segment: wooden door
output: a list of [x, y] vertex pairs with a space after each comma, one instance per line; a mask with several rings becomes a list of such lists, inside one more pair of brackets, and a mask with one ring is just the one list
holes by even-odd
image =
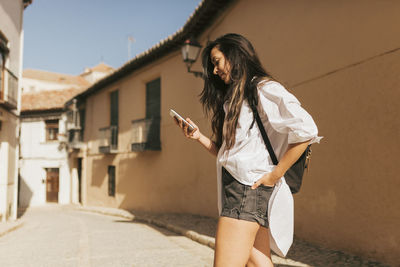
[[45, 170], [48, 172], [47, 173], [46, 182], [46, 201], [49, 202], [58, 202], [59, 182], [59, 169], [57, 168], [49, 168]]

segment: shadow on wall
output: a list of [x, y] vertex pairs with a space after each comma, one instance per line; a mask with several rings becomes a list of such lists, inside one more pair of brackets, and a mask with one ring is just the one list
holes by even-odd
[[[119, 208], [132, 208], [133, 205], [137, 209], [151, 209], [164, 197], [156, 192], [159, 192], [164, 183], [158, 179], [168, 179], [168, 171], [160, 169], [160, 155], [158, 151], [145, 151], [128, 155], [123, 158], [121, 158], [117, 167], [117, 174], [124, 174], [120, 176], [117, 183], [118, 193], [124, 196], [123, 201], [120, 203]], [[163, 203], [167, 202], [171, 199], [167, 198]], [[167, 189], [162, 192], [170, 192]], [[162, 173], [163, 177], [160, 177], [160, 173]]]
[[107, 181], [108, 173], [108, 166], [113, 164], [112, 163], [115, 156], [115, 155], [111, 154], [99, 159], [95, 159], [95, 157], [92, 161], [91, 172], [91, 181], [90, 185], [96, 187], [101, 187], [103, 183]]
[[[119, 204], [119, 208], [152, 211], [161, 211], [200, 213], [211, 213], [210, 205], [214, 206], [213, 191], [209, 191], [214, 186], [214, 181], [211, 177], [211, 183], [202, 179], [203, 174], [195, 169], [191, 163], [187, 164], [179, 164], [176, 162], [184, 162], [184, 158], [188, 156], [183, 153], [178, 154], [165, 149], [161, 154], [159, 151], [144, 151], [126, 156], [120, 159], [117, 169], [117, 173], [122, 175], [117, 180], [118, 193], [123, 196], [122, 200]], [[183, 150], [180, 146], [178, 149]]]
[[23, 216], [26, 210], [30, 204], [33, 194], [33, 193], [29, 187], [26, 183], [24, 178], [19, 175], [18, 176], [18, 214], [18, 218]]

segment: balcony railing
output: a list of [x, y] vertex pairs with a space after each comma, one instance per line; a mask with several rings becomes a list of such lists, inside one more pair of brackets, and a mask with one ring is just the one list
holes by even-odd
[[7, 69], [8, 81], [8, 87], [7, 98], [9, 103], [16, 107], [17, 107], [18, 95], [18, 79], [11, 71]]
[[10, 108], [12, 109], [16, 109], [18, 105], [18, 77], [14, 74], [9, 69], [5, 69], [5, 74], [3, 84], [2, 92], [0, 92], [0, 101]]
[[132, 121], [132, 134], [131, 151], [136, 151], [134, 152], [149, 150], [161, 150], [160, 137], [160, 118], [149, 118], [147, 119], [141, 119]]
[[110, 126], [103, 128], [99, 129], [100, 137], [99, 152], [102, 153], [117, 153], [118, 151], [118, 127], [116, 126]]
[[80, 130], [81, 128], [80, 123], [80, 119], [78, 110], [69, 110], [66, 112], [67, 118], [67, 129], [70, 130]]
[[74, 149], [79, 149], [83, 147], [83, 142], [82, 131], [78, 129], [70, 129], [72, 130], [68, 130], [68, 147]]

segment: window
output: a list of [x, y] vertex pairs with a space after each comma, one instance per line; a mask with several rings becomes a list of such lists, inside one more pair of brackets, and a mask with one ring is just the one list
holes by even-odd
[[117, 89], [109, 94], [110, 98], [110, 126], [101, 128], [99, 130], [99, 153], [118, 153], [118, 103], [119, 93]]
[[115, 195], [115, 166], [108, 166], [108, 195], [114, 197]]
[[7, 42], [7, 40], [1, 31], [0, 32], [0, 100], [4, 99], [4, 81], [5, 65], [6, 57], [9, 51], [7, 47], [8, 40]]
[[4, 68], [5, 56], [3, 52], [0, 47], [0, 99], [4, 99]]
[[45, 121], [46, 127], [46, 141], [53, 141], [58, 140], [58, 132], [59, 128], [58, 123], [59, 125], [58, 120], [47, 120]]
[[160, 78], [158, 78], [146, 84], [146, 117], [147, 119], [154, 118], [159, 118], [160, 116]]
[[117, 90], [110, 93], [110, 126], [118, 126], [118, 90]]
[[146, 84], [146, 118], [132, 121], [132, 134], [131, 151], [137, 152], [142, 151], [150, 150], [157, 151], [161, 151], [160, 132], [160, 108], [161, 104], [160, 91], [160, 78], [158, 78], [152, 81], [151, 81]]
[[160, 77], [146, 84], [146, 119], [150, 124], [148, 129], [147, 138], [147, 148], [153, 150], [161, 150], [160, 137], [160, 114], [161, 106]]

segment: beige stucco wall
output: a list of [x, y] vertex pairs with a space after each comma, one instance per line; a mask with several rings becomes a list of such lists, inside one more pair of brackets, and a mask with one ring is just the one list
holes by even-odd
[[[210, 155], [206, 155], [198, 145], [185, 139], [168, 114], [171, 107], [184, 114], [190, 114], [207, 133], [208, 128], [199, 103], [196, 98], [201, 89], [201, 80], [197, 80], [185, 74], [185, 67], [182, 63], [178, 52], [165, 59], [161, 60], [145, 70], [136, 73], [126, 78], [88, 99], [86, 105], [86, 117], [85, 140], [88, 140], [88, 159], [86, 167], [88, 188], [87, 193], [87, 204], [92, 205], [102, 204], [126, 208], [166, 211], [187, 212], [211, 215], [216, 215], [216, 196], [214, 158]], [[146, 83], [161, 76], [161, 151], [130, 152], [131, 134], [131, 120], [145, 118], [145, 93]], [[109, 91], [119, 89], [119, 153], [115, 155], [103, 155], [98, 153], [98, 129], [109, 125]], [[107, 171], [108, 165], [116, 165], [117, 193], [116, 197], [107, 197], [108, 183]]]
[[[202, 43], [228, 32], [241, 33], [251, 40], [266, 68], [295, 94], [314, 118], [324, 139], [320, 145], [315, 145], [310, 171], [305, 178], [304, 186], [301, 193], [295, 196], [295, 234], [301, 238], [336, 249], [340, 249], [395, 265], [399, 265], [400, 232], [398, 225], [400, 217], [400, 205], [396, 193], [400, 183], [396, 161], [398, 157], [400, 124], [396, 102], [400, 97], [398, 72], [400, 65], [400, 53], [397, 49], [400, 42], [400, 28], [393, 25], [400, 25], [400, 1], [294, 1], [284, 0], [266, 1], [246, 0], [235, 3], [198, 39]], [[90, 147], [86, 163], [87, 193], [86, 203], [147, 210], [189, 212], [216, 216], [216, 190], [214, 158], [206, 153], [199, 145], [183, 138], [168, 116], [168, 109], [172, 108], [194, 120], [206, 134], [210, 134], [209, 123], [204, 117], [197, 97], [201, 90], [201, 80], [187, 73], [179, 53], [176, 52], [110, 86], [87, 100], [87, 121], [85, 137]], [[161, 132], [162, 152], [129, 153], [130, 121], [144, 117], [145, 83], [161, 76], [161, 109], [162, 123]], [[99, 128], [109, 125], [108, 91], [120, 89], [120, 117], [119, 154], [105, 156], [97, 153], [95, 143]], [[110, 163], [117, 166], [117, 197], [107, 198], [107, 167]], [[199, 62], [193, 68], [200, 69]]]
[[321, 145], [314, 146], [314, 158], [302, 192], [295, 199], [295, 218], [296, 236], [334, 248], [350, 251], [360, 255], [377, 259], [393, 264], [399, 264], [400, 232], [397, 227], [400, 217], [400, 208], [396, 192], [400, 182], [397, 174], [399, 169], [394, 162], [398, 157], [400, 124], [396, 102], [400, 94], [398, 72], [400, 54], [398, 50], [400, 28], [392, 27], [399, 24], [400, 3], [394, 1], [241, 1], [211, 30], [203, 36], [212, 39], [226, 32], [238, 32], [248, 37], [256, 48], [263, 63], [270, 72], [285, 84], [301, 101], [317, 122], [321, 135], [325, 136]]
[[[400, 231], [398, 227], [400, 212], [397, 189], [400, 185], [397, 162], [398, 156], [400, 127], [398, 106], [400, 79], [398, 72], [400, 65], [400, 53], [397, 52], [376, 58], [298, 87], [296, 91], [308, 101], [318, 115], [320, 128], [326, 136], [325, 142], [315, 149], [316, 156], [311, 169], [311, 175], [306, 179], [304, 193], [296, 197], [296, 229], [299, 236], [322, 243], [378, 258], [397, 264], [400, 246]], [[327, 98], [329, 101], [315, 105], [312, 100]]]
[[6, 37], [8, 39], [10, 52], [9, 55], [10, 60], [6, 63], [6, 67], [9, 69], [15, 74], [19, 76], [22, 63], [22, 44], [21, 40], [23, 35], [23, 1], [7, 0], [2, 0], [0, 4], [0, 30]]

